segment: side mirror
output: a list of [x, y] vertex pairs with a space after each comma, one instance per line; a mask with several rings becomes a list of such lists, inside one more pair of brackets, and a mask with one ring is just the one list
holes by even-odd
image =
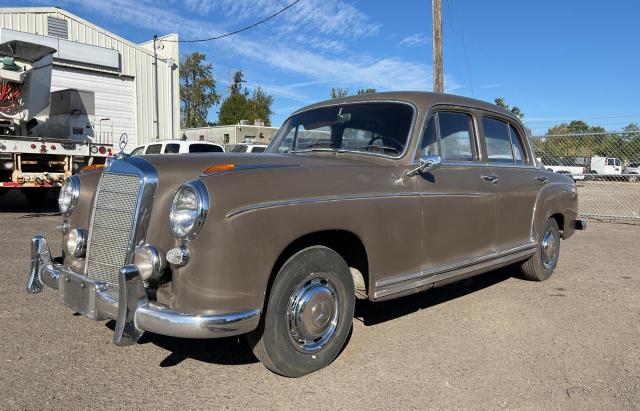
[[406, 172], [406, 176], [410, 177], [429, 171], [433, 170], [441, 166], [442, 160], [439, 155], [427, 155], [421, 157], [419, 166]]

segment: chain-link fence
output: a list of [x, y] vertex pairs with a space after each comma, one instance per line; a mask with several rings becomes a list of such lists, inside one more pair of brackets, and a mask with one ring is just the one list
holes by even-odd
[[579, 214], [584, 217], [612, 221], [640, 223], [640, 132], [609, 132], [605, 133], [586, 133], [537, 136], [533, 137], [538, 159], [548, 170], [572, 176], [577, 184], [579, 195]]

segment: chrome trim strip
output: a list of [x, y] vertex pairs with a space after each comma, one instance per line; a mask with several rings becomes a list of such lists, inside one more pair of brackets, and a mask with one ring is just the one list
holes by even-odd
[[[414, 103], [410, 101], [394, 99], [373, 99], [369, 100], [355, 101], [330, 102], [326, 104], [314, 106], [307, 108], [300, 109], [292, 113], [283, 123], [283, 125], [291, 118], [296, 115], [312, 110], [338, 106], [361, 104], [369, 104], [392, 103], [408, 105], [413, 109], [413, 115], [405, 146], [403, 152], [397, 156], [392, 156], [384, 154], [360, 152], [360, 153], [392, 159], [401, 159], [407, 154], [409, 147], [413, 142], [412, 137], [415, 129], [416, 123], [420, 113], [420, 108]], [[272, 145], [274, 148], [281, 143], [285, 136], [280, 134], [284, 127], [281, 127], [276, 134], [267, 148], [266, 153], [285, 154], [287, 153], [279, 153], [276, 151], [271, 151]], [[350, 153], [353, 151], [347, 151]]]
[[483, 266], [490, 267], [512, 259], [520, 258], [534, 253], [537, 243], [528, 243], [505, 250], [473, 258], [459, 262], [435, 267], [416, 273], [404, 274], [376, 281], [376, 290], [374, 293], [374, 298], [379, 298], [413, 289], [441, 281], [479, 269], [483, 268]]
[[273, 201], [258, 203], [235, 209], [226, 214], [226, 218], [230, 218], [249, 212], [262, 209], [302, 204], [328, 202], [356, 200], [371, 199], [377, 199], [409, 197], [420, 197], [420, 192], [403, 192], [401, 193], [380, 193], [374, 194], [350, 195], [334, 196], [297, 199]]

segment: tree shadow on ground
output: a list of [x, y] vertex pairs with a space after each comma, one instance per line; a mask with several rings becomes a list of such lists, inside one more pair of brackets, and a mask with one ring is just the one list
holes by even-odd
[[4, 189], [0, 190], [0, 212], [13, 213], [27, 213], [20, 218], [30, 218], [55, 215], [59, 214], [58, 209], [58, 205], [54, 193], [45, 192], [48, 188], [32, 188], [38, 195], [35, 196], [37, 201], [28, 202], [26, 196], [20, 189], [12, 189], [8, 190]]

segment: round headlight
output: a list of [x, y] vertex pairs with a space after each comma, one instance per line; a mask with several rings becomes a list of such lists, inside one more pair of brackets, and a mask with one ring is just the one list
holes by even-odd
[[147, 245], [136, 248], [134, 256], [134, 264], [137, 268], [143, 281], [148, 281], [154, 279], [158, 279], [164, 270], [165, 263], [162, 255], [155, 247]]
[[76, 206], [79, 195], [80, 187], [80, 179], [76, 176], [72, 176], [65, 181], [60, 190], [58, 201], [60, 211], [62, 215], [66, 217], [70, 216], [73, 212]]
[[179, 188], [174, 196], [170, 211], [170, 225], [173, 232], [176, 237], [182, 240], [188, 241], [196, 237], [205, 222], [209, 206], [208, 194], [206, 186], [200, 180], [194, 180], [185, 184]]
[[86, 230], [81, 228], [77, 228], [70, 231], [67, 237], [66, 248], [68, 253], [74, 257], [78, 258], [84, 256], [86, 251]]

